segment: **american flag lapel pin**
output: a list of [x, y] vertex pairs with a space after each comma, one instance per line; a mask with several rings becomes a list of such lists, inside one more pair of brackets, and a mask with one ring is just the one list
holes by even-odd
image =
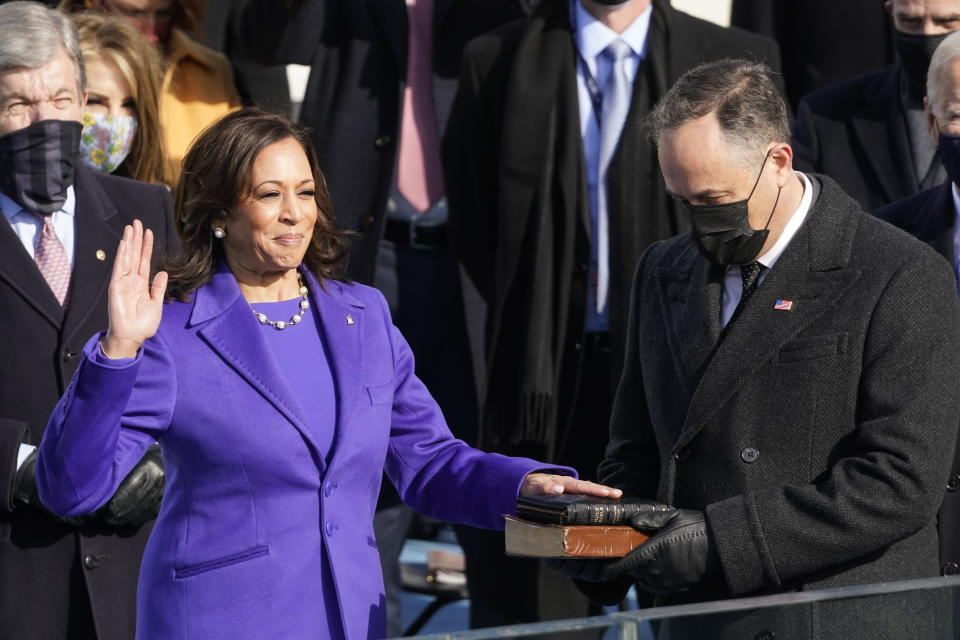
[[785, 300], [777, 299], [774, 305], [774, 310], [785, 311], [791, 311], [793, 307], [793, 301], [789, 300]]

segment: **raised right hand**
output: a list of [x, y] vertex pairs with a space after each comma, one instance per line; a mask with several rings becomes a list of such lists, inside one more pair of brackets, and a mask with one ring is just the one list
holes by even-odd
[[102, 342], [102, 348], [105, 355], [112, 359], [134, 357], [142, 344], [156, 333], [162, 314], [162, 306], [167, 283], [167, 273], [162, 271], [156, 274], [151, 285], [149, 280], [153, 241], [152, 231], [143, 229], [142, 223], [135, 219], [133, 225], [126, 225], [118, 247], [109, 287], [108, 306], [109, 328]]

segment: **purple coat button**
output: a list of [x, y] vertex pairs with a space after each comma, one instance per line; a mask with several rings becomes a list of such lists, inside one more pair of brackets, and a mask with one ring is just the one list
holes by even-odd
[[325, 525], [325, 531], [328, 536], [332, 536], [337, 528], [333, 522], [334, 521], [327, 521]]

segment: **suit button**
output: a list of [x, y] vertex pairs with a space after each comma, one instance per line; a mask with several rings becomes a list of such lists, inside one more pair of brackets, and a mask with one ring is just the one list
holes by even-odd
[[84, 557], [83, 562], [85, 568], [89, 570], [93, 570], [97, 568], [100, 564], [100, 559], [90, 553]]
[[333, 521], [327, 521], [325, 525], [325, 530], [328, 536], [334, 535], [336, 528], [336, 526]]
[[370, 230], [374, 225], [376, 221], [376, 217], [371, 215], [372, 216], [367, 216], [361, 219], [360, 224], [360, 229], [365, 231]]
[[960, 474], [952, 474], [949, 479], [947, 483], [947, 491], [953, 492], [960, 488]]
[[741, 458], [744, 462], [749, 463], [753, 463], [757, 461], [760, 454], [758, 450], [752, 447], [748, 447], [743, 449], [741, 453]]
[[328, 481], [324, 485], [323, 491], [325, 496], [328, 497], [333, 493], [334, 487], [333, 483], [332, 483]]
[[769, 630], [764, 630], [759, 632], [755, 635], [754, 640], [775, 640], [776, 636], [775, 633]]
[[375, 142], [375, 146], [379, 149], [384, 149], [389, 146], [392, 141], [391, 135], [382, 134], [376, 138]]
[[947, 562], [942, 568], [942, 576], [953, 576], [960, 575], [960, 565], [956, 562]]
[[689, 448], [685, 448], [675, 453], [675, 460], [681, 463], [686, 462], [690, 457], [690, 452]]

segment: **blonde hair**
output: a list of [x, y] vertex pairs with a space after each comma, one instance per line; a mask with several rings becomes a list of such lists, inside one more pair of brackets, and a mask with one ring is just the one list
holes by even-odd
[[113, 63], [120, 72], [129, 87], [134, 100], [138, 126], [130, 153], [118, 170], [120, 174], [143, 182], [162, 183], [164, 174], [163, 134], [159, 116], [159, 100], [164, 71], [162, 59], [156, 48], [146, 40], [137, 28], [124, 18], [95, 12], [82, 12], [71, 16], [79, 33], [80, 49], [86, 60], [97, 57]]

